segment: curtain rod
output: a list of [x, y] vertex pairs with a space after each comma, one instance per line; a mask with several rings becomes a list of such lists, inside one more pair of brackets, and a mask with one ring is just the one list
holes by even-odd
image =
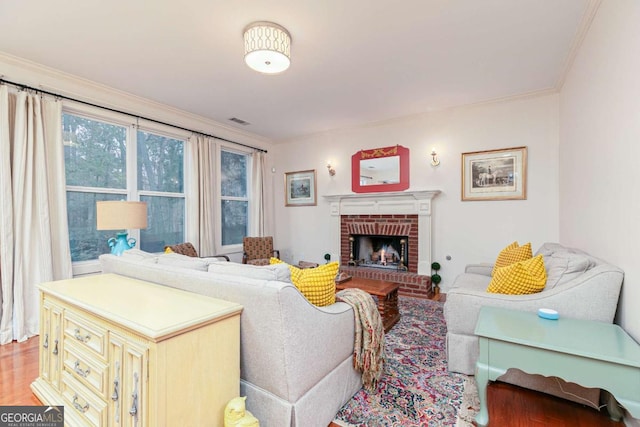
[[107, 107], [55, 93], [23, 84], [10, 81], [0, 78], [0, 84], [8, 84], [21, 89], [25, 89], [67, 100], [76, 102], [93, 107], [121, 114], [151, 122], [171, 127], [177, 129], [206, 136], [259, 151], [266, 153], [268, 152], [267, 150], [241, 143], [217, 136], [190, 129], [173, 124], [134, 114], [128, 112]]

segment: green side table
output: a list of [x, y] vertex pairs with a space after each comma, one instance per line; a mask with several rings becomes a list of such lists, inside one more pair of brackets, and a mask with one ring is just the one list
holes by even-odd
[[[640, 418], [640, 346], [618, 325], [601, 322], [563, 318], [552, 320], [542, 319], [534, 313], [491, 307], [482, 307], [474, 333], [479, 337], [479, 357], [476, 367], [476, 374], [480, 403], [480, 411], [476, 418], [477, 425], [486, 426], [489, 422], [486, 398], [486, 387], [489, 381], [494, 381], [510, 368], [517, 368], [527, 373], [558, 377], [584, 386], [605, 389], [636, 418]], [[612, 400], [607, 406], [612, 419], [619, 420], [623, 414]]]

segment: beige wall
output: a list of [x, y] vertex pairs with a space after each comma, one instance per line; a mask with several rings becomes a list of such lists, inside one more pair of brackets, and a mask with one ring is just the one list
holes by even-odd
[[[441, 262], [444, 291], [469, 262], [492, 262], [500, 249], [512, 241], [531, 242], [536, 249], [545, 241], [558, 241], [558, 96], [554, 94], [466, 107], [394, 120], [368, 126], [313, 135], [276, 145], [272, 150], [276, 171], [273, 175], [275, 190], [275, 210], [277, 243], [284, 258], [292, 263], [301, 260], [323, 262], [323, 255], [329, 251], [330, 233], [335, 231], [329, 229], [329, 207], [322, 195], [351, 193], [350, 156], [359, 150], [400, 144], [411, 149], [410, 190], [442, 190], [433, 202], [433, 259]], [[486, 201], [462, 202], [460, 197], [461, 153], [472, 151], [511, 147], [527, 145], [529, 154], [528, 199], [521, 201]], [[283, 177], [286, 172], [317, 169], [318, 205], [314, 207], [284, 207]], [[430, 165], [432, 146], [437, 150], [442, 165], [435, 168]], [[328, 175], [326, 165], [330, 159], [338, 171], [333, 178]], [[451, 261], [444, 260], [447, 255], [452, 257]]]
[[560, 114], [560, 240], [566, 244], [582, 248], [619, 266], [626, 272], [617, 320], [636, 340], [640, 341], [640, 312], [637, 308], [640, 297], [640, 252], [638, 248], [640, 237], [640, 57], [640, 2], [636, 0], [604, 1], [600, 6], [561, 91]]

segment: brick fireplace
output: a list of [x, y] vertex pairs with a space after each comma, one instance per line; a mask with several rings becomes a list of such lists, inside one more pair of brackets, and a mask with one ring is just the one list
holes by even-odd
[[[412, 272], [417, 274], [418, 252], [418, 215], [397, 214], [393, 215], [341, 215], [341, 236], [340, 257], [341, 265], [349, 265], [352, 242], [350, 239], [354, 236], [385, 236], [401, 238], [406, 238], [405, 250], [406, 254], [405, 264], [408, 272]], [[401, 248], [396, 248], [395, 252], [401, 252]], [[355, 259], [358, 261], [362, 254]], [[380, 264], [379, 259], [377, 264]]]
[[[430, 270], [431, 258], [431, 201], [440, 191], [409, 191], [393, 193], [359, 194], [324, 196], [331, 204], [333, 246], [332, 259], [340, 259], [341, 270], [354, 277], [391, 281], [400, 283], [400, 294], [427, 297], [431, 295]], [[395, 243], [394, 251], [396, 255], [388, 256], [389, 265], [382, 266], [378, 252], [378, 248], [374, 248], [376, 253], [374, 261], [357, 263], [351, 262], [352, 244], [351, 237], [355, 243], [357, 236], [372, 236], [387, 241], [386, 237], [407, 240], [404, 249], [406, 267], [401, 266], [400, 259], [402, 252], [400, 245]]]

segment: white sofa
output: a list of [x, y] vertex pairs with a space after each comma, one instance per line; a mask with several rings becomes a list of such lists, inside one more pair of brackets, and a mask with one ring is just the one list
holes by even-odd
[[[577, 249], [568, 248], [556, 243], [546, 243], [535, 253], [543, 255], [548, 278], [545, 289], [540, 293], [525, 295], [511, 295], [487, 293], [486, 289], [491, 279], [492, 264], [482, 264], [468, 265], [464, 273], [458, 276], [447, 293], [444, 308], [444, 314], [447, 327], [447, 340], [448, 370], [473, 376], [479, 352], [478, 338], [474, 332], [481, 306], [493, 306], [535, 312], [540, 308], [549, 308], [558, 311], [560, 316], [579, 319], [587, 319], [612, 323], [615, 315], [623, 279], [623, 270]], [[562, 391], [562, 387], [556, 387], [557, 381], [550, 382], [540, 378], [509, 372], [502, 380], [575, 400]], [[591, 406], [598, 406], [597, 396]], [[591, 401], [593, 397], [586, 397]]]
[[204, 259], [195, 259], [175, 254], [152, 255], [137, 250], [119, 257], [108, 254], [100, 257], [103, 273], [114, 273], [238, 303], [244, 307], [241, 316], [241, 374], [240, 385], [241, 395], [247, 396], [247, 408], [259, 419], [261, 427], [327, 427], [337, 412], [362, 386], [361, 375], [353, 367], [352, 360], [355, 328], [353, 311], [349, 305], [339, 302], [326, 307], [318, 307], [308, 302], [295, 286], [288, 281], [288, 268], [284, 265], [266, 268]]

